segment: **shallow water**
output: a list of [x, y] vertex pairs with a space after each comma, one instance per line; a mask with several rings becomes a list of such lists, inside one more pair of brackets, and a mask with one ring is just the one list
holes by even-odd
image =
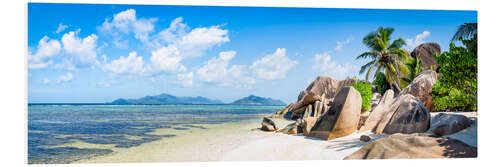
[[[109, 147], [120, 148], [127, 148], [165, 138], [177, 136], [173, 130], [172, 134], [158, 135], [150, 133], [160, 128], [170, 128], [178, 131], [187, 130], [191, 128], [206, 129], [203, 124], [215, 124], [229, 122], [236, 122], [256, 118], [263, 114], [271, 114], [284, 106], [248, 106], [226, 105], [28, 105], [28, 163], [67, 163], [113, 152]], [[75, 147], [70, 144], [80, 142], [96, 145], [108, 146], [108, 148], [95, 148]]]

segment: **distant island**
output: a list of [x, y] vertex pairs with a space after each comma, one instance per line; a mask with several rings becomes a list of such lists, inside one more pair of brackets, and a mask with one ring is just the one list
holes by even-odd
[[113, 101], [111, 104], [120, 105], [154, 105], [175, 104], [224, 104], [223, 102], [219, 100], [215, 100], [204, 97], [199, 96], [195, 97], [179, 97], [172, 95], [164, 93], [159, 95], [153, 96], [147, 96], [137, 99], [125, 99], [121, 98]]
[[270, 98], [266, 98], [253, 95], [252, 95], [245, 97], [235, 101], [229, 104], [240, 105], [287, 105], [283, 101]]
[[200, 96], [194, 97], [180, 97], [164, 93], [154, 96], [147, 96], [137, 99], [127, 99], [121, 98], [113, 101], [108, 104], [119, 105], [155, 105], [178, 104], [220, 104], [243, 105], [286, 105], [284, 102], [270, 98], [266, 98], [252, 95], [242, 98], [231, 103], [225, 103], [219, 100], [216, 100]]

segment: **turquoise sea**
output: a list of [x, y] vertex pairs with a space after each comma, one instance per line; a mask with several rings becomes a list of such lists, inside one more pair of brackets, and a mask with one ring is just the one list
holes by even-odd
[[207, 129], [202, 124], [216, 124], [228, 122], [236, 122], [245, 120], [258, 118], [264, 114], [270, 114], [285, 106], [249, 106], [227, 105], [50, 105], [30, 104], [28, 107], [28, 163], [33, 164], [43, 163], [47, 164], [69, 163], [77, 160], [110, 153], [114, 151], [109, 149], [81, 148], [72, 147], [67, 145], [77, 141], [94, 144], [115, 144], [115, 147], [122, 148], [127, 148], [136, 146], [164, 138], [176, 137], [176, 134], [160, 135], [148, 134], [159, 128], [173, 128], [177, 130], [188, 130], [191, 128]]

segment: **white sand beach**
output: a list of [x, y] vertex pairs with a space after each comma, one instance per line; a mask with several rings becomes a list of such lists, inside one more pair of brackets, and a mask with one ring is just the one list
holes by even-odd
[[[376, 135], [370, 132], [356, 133], [339, 138], [327, 141], [300, 135], [289, 135], [281, 133], [269, 132], [264, 132], [257, 129], [260, 125], [262, 119], [255, 119], [247, 121], [208, 125], [203, 125], [206, 129], [191, 128], [185, 131], [176, 132], [177, 136], [143, 144], [139, 146], [125, 149], [115, 149], [113, 153], [106, 155], [78, 161], [73, 163], [105, 163], [128, 162], [195, 162], [218, 161], [244, 161], [289, 160], [340, 160], [349, 155], [368, 143], [359, 140], [361, 135], [369, 135], [373, 140], [378, 138], [387, 136], [386, 134]], [[470, 145], [477, 146], [477, 142], [476, 121], [473, 126], [463, 131], [447, 137], [450, 137], [461, 140]], [[287, 120], [277, 119], [273, 119], [278, 127], [283, 127], [292, 122]], [[171, 134], [172, 129], [158, 129], [154, 134]]]
[[[236, 123], [229, 123], [210, 125], [203, 125], [206, 129], [193, 128], [187, 131], [176, 132], [177, 136], [163, 139], [135, 147], [123, 149], [114, 149], [113, 153], [106, 155], [78, 161], [73, 163], [105, 163], [128, 162], [186, 162], [225, 161], [268, 160], [308, 160], [341, 159], [363, 146], [366, 142], [359, 141], [359, 137], [364, 134], [375, 136], [370, 133], [357, 133], [344, 137], [333, 140], [327, 141], [307, 137], [300, 135], [288, 135], [280, 133], [268, 132], [261, 131], [255, 128], [260, 127], [261, 119], [257, 119]], [[275, 119], [278, 126], [283, 127], [292, 121]], [[159, 129], [154, 134], [168, 134], [173, 129]], [[304, 147], [295, 147], [298, 145], [304, 145]]]

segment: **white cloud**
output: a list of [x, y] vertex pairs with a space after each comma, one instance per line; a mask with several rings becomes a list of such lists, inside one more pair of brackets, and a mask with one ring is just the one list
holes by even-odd
[[44, 68], [53, 63], [53, 61], [49, 59], [55, 56], [56, 56], [60, 53], [61, 49], [61, 45], [58, 40], [53, 40], [49, 39], [46, 35], [39, 41], [35, 55], [30, 52], [28, 54], [28, 64], [29, 68], [35, 68], [33, 69], [40, 68]]
[[251, 67], [250, 67], [254, 74], [255, 75], [260, 78], [270, 80], [280, 79], [284, 79], [286, 76], [287, 71], [291, 69], [293, 67], [298, 64], [298, 62], [294, 60], [290, 60], [286, 55], [286, 49], [284, 48], [277, 48], [277, 50], [272, 54], [266, 56], [254, 62], [253, 63]]
[[71, 63], [69, 66], [72, 66], [78, 68], [84, 68], [91, 67], [96, 64], [96, 55], [97, 57], [96, 49], [98, 36], [92, 34], [82, 39], [82, 38], [78, 37], [79, 30], [75, 31], [71, 31], [63, 35], [61, 41], [63, 45], [63, 48], [65, 55], [68, 55]]
[[348, 39], [343, 41], [339, 41], [336, 43], [336, 47], [333, 49], [336, 51], [340, 51], [342, 50], [344, 45], [349, 44], [351, 41], [351, 39]]
[[183, 59], [179, 52], [177, 48], [172, 46], [167, 46], [169, 47], [163, 47], [152, 52], [152, 55], [150, 59], [151, 64], [150, 69], [154, 72], [160, 72], [164, 71], [171, 72], [182, 72], [186, 71], [186, 68], [179, 62]]
[[208, 28], [203, 27], [194, 29], [184, 36], [178, 41], [173, 45], [176, 45], [184, 56], [189, 57], [195, 57], [202, 56], [204, 52], [216, 45], [219, 45], [226, 42], [229, 42], [229, 37], [227, 36], [228, 30], [221, 29], [220, 26], [213, 26]]
[[61, 23], [59, 23], [57, 30], [53, 33], [56, 33], [57, 34], [63, 31], [69, 27], [68, 25], [65, 25]]
[[416, 35], [414, 39], [411, 38], [407, 38], [406, 41], [407, 46], [411, 48], [414, 48], [419, 45], [425, 42], [424, 39], [428, 37], [430, 34], [430, 32], [426, 30], [421, 33]]
[[128, 40], [122, 38], [122, 34], [126, 34], [133, 33], [135, 38], [145, 42], [149, 40], [149, 34], [154, 31], [154, 24], [157, 20], [156, 18], [152, 18], [148, 19], [144, 18], [137, 18], [135, 9], [129, 9], [116, 14], [115, 14], [112, 19], [106, 19], [98, 29], [102, 34], [112, 35], [113, 39], [113, 44], [120, 48], [125, 48], [128, 44]]
[[344, 65], [338, 64], [333, 59], [332, 61], [331, 55], [327, 52], [319, 54], [315, 54], [313, 68], [315, 70], [319, 70], [320, 73], [324, 75], [329, 75], [338, 80], [342, 80], [347, 77], [351, 77], [348, 75], [353, 75], [357, 67], [349, 64], [348, 63]]
[[145, 71], [143, 63], [143, 59], [141, 56], [137, 56], [137, 52], [130, 52], [128, 57], [126, 57], [120, 56], [120, 58], [116, 60], [111, 61], [111, 63], [104, 65], [103, 69], [106, 71], [109, 71], [115, 74], [135, 75], [139, 75], [144, 74]]
[[43, 81], [44, 84], [47, 84], [51, 81], [47, 78], [44, 78]]
[[183, 18], [181, 17], [179, 17], [175, 19], [170, 23], [170, 27], [163, 30], [158, 33], [157, 36], [158, 39], [164, 42], [170, 43], [173, 42], [183, 36], [186, 35], [187, 29], [187, 25], [183, 23], [182, 24]]
[[177, 74], [177, 78], [180, 82], [180, 84], [184, 87], [189, 87], [193, 86], [193, 79], [194, 75], [193, 72], [188, 72], [190, 73], [181, 74]]
[[198, 69], [197, 73], [199, 80], [209, 83], [215, 83], [224, 86], [245, 87], [248, 85], [254, 84], [257, 82], [251, 77], [247, 76], [247, 72], [248, 70], [247, 66], [241, 65], [235, 65], [229, 66], [229, 61], [235, 57], [236, 53], [235, 51], [228, 51], [224, 52], [220, 52], [219, 57], [215, 57], [207, 61], [204, 66]]
[[111, 87], [111, 84], [104, 82], [99, 82], [95, 85], [99, 88], [106, 88]]
[[59, 80], [59, 83], [65, 82], [69, 82], [73, 80], [73, 75], [70, 73], [68, 72], [64, 75], [62, 75], [60, 76], [58, 82]]

